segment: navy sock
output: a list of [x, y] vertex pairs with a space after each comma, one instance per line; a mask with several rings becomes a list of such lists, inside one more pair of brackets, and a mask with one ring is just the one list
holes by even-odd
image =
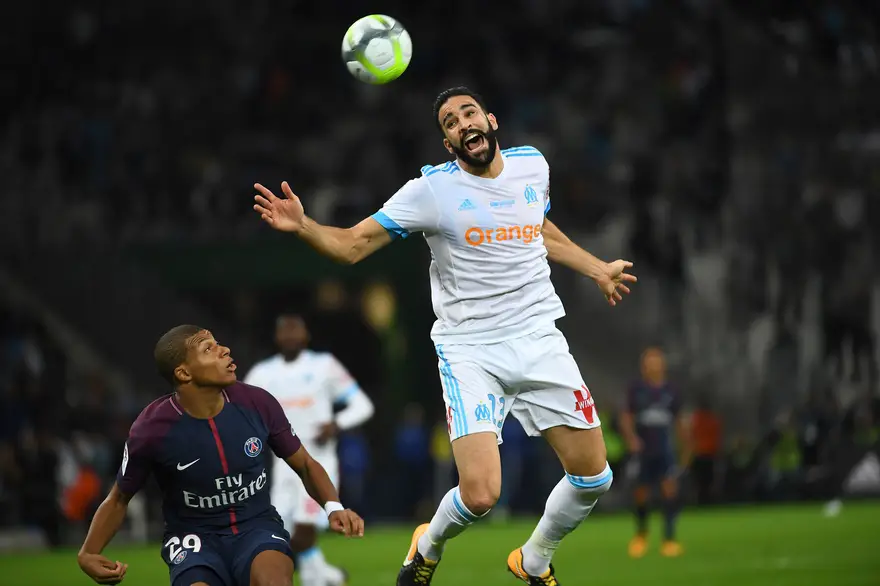
[[664, 539], [668, 541], [673, 541], [675, 539], [677, 520], [680, 509], [678, 498], [664, 501], [664, 512], [665, 520]]
[[646, 504], [636, 505], [635, 512], [637, 524], [637, 532], [639, 535], [643, 535], [647, 533], [647, 527], [648, 509]]

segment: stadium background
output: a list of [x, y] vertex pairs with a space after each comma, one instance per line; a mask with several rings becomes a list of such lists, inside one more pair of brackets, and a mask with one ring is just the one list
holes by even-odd
[[[689, 411], [722, 423], [722, 440], [703, 455], [716, 466], [704, 501], [689, 481], [689, 511], [703, 505], [769, 502], [763, 513], [686, 513], [681, 525], [687, 547], [689, 518], [718, 549], [759, 550], [761, 528], [780, 527], [760, 515], [790, 515], [792, 548], [809, 547], [804, 535], [827, 536], [819, 504], [777, 511], [778, 502], [880, 493], [877, 330], [880, 199], [880, 61], [876, 6], [855, 0], [747, 2], [634, 0], [477, 2], [269, 2], [112, 3], [85, 0], [75, 3], [34, 2], [3, 6], [0, 29], [0, 351], [0, 549], [74, 547], [117, 467], [128, 426], [145, 403], [167, 390], [152, 369], [151, 349], [159, 334], [179, 322], [210, 326], [245, 368], [271, 351], [273, 317], [284, 308], [307, 314], [317, 348], [332, 351], [349, 367], [379, 408], [367, 427], [342, 438], [343, 497], [374, 525], [424, 518], [453, 480], [432, 343], [426, 246], [416, 238], [400, 242], [356, 267], [335, 267], [293, 240], [270, 233], [250, 210], [253, 182], [274, 186], [286, 178], [318, 221], [348, 226], [372, 212], [423, 165], [447, 160], [429, 109], [438, 90], [464, 82], [483, 94], [500, 121], [502, 145], [536, 145], [553, 168], [553, 219], [578, 242], [600, 256], [632, 258], [641, 282], [621, 307], [609, 311], [591, 283], [554, 266], [554, 281], [569, 314], [560, 324], [600, 407], [614, 464], [624, 470], [626, 457], [614, 432], [616, 413], [645, 346], [662, 344]], [[354, 83], [339, 60], [340, 37], [351, 21], [371, 11], [399, 17], [414, 38], [414, 60], [403, 78], [384, 88]], [[543, 443], [526, 439], [511, 419], [504, 433], [505, 494], [496, 518], [503, 530], [506, 514], [535, 515], [561, 470]], [[839, 526], [838, 557], [827, 555], [827, 583], [797, 575], [798, 583], [879, 584], [880, 568], [863, 547], [880, 510], [869, 503], [841, 512], [859, 525]], [[621, 557], [622, 575], [604, 567], [598, 575], [610, 583], [630, 584], [638, 574], [622, 560], [630, 521], [612, 514], [628, 505], [626, 475], [621, 474], [597, 513], [610, 559]], [[145, 493], [119, 541], [153, 543], [160, 521], [154, 492]], [[405, 546], [390, 528], [372, 541], [375, 558], [392, 561], [375, 576], [392, 575]], [[762, 563], [769, 583], [784, 583], [798, 557], [777, 557]], [[76, 569], [63, 557], [23, 558], [66, 574]], [[24, 583], [13, 572], [0, 575], [0, 584]], [[588, 527], [577, 533], [585, 547], [593, 547]], [[694, 557], [684, 556], [682, 572], [693, 574]], [[86, 578], [71, 574], [63, 583], [82, 584]], [[754, 529], [731, 528], [752, 518]]]

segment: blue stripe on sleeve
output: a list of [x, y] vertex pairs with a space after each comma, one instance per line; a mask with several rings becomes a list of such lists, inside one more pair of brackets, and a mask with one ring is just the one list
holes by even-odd
[[379, 211], [370, 216], [375, 220], [391, 235], [392, 239], [405, 238], [409, 236], [409, 232], [403, 228], [383, 212]]
[[341, 405], [346, 403], [350, 400], [352, 396], [358, 392], [359, 388], [358, 383], [354, 382], [348, 387], [334, 400], [334, 404]]

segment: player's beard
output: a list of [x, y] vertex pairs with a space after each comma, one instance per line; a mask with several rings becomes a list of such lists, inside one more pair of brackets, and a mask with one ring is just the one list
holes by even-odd
[[466, 148], [463, 141], [458, 146], [449, 141], [455, 156], [471, 167], [480, 168], [485, 168], [489, 166], [495, 158], [497, 151], [497, 138], [494, 130], [489, 126], [488, 131], [484, 131], [477, 129], [473, 129], [469, 132], [476, 132], [482, 135], [486, 142], [487, 148], [484, 152], [476, 156], [471, 154]]

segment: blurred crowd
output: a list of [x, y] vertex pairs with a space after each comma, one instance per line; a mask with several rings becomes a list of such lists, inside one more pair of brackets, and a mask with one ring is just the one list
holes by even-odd
[[[454, 17], [436, 27], [448, 3], [433, 0], [386, 9], [408, 27], [415, 42], [415, 59], [404, 77], [387, 87], [369, 87], [351, 80], [338, 57], [342, 33], [359, 14], [341, 0], [292, 5], [285, 13], [271, 3], [218, 0], [209, 7], [187, 2], [166, 10], [86, 0], [49, 13], [32, 12], [4, 36], [28, 56], [8, 69], [16, 91], [0, 93], [0, 240], [5, 254], [78, 247], [123, 246], [132, 243], [246, 238], [264, 229], [250, 211], [252, 184], [290, 180], [315, 219], [346, 226], [371, 213], [422, 166], [447, 159], [429, 112], [434, 94], [464, 82], [483, 94], [500, 121], [503, 145], [533, 144], [543, 151], [553, 167], [553, 218], [574, 235], [622, 221], [629, 251], [643, 273], [661, 282], [657, 330], [685, 367], [705, 362], [713, 322], [726, 334], [719, 355], [739, 357], [761, 320], [770, 324], [758, 387], [766, 407], [756, 435], [729, 434], [712, 394], [690, 394], [689, 418], [695, 429], [725, 430], [703, 436], [706, 452], [692, 470], [693, 496], [704, 501], [831, 495], [842, 480], [833, 464], [877, 442], [877, 270], [880, 216], [880, 40], [860, 1], [754, 3], [642, 0], [489, 2], [477, 20]], [[2, 523], [41, 525], [55, 543], [63, 526], [85, 520], [116, 469], [135, 401], [126, 400], [95, 373], [71, 364], [64, 349], [34, 320], [16, 312], [0, 314], [0, 506], [11, 513]], [[404, 508], [390, 510], [371, 486], [372, 444], [363, 432], [341, 438], [345, 498], [370, 515], [413, 514], [443, 493], [454, 473], [444, 426], [415, 403], [402, 411], [392, 445]], [[537, 511], [558, 473], [554, 461], [510, 419], [505, 428], [503, 509]], [[715, 299], [704, 313], [685, 301], [714, 287], [697, 269], [708, 259], [719, 265]], [[625, 470], [626, 456], [613, 410], [604, 415], [610, 457]], [[729, 361], [718, 370], [725, 375], [736, 367]], [[34, 42], [48, 31], [54, 43]]]
[[69, 361], [69, 349], [60, 344], [37, 320], [25, 313], [0, 306], [0, 504], [4, 511], [2, 525], [40, 527], [51, 544], [58, 544], [63, 540], [66, 526], [89, 519], [115, 474], [131, 420], [117, 396], [110, 392], [101, 376], [78, 368]]

